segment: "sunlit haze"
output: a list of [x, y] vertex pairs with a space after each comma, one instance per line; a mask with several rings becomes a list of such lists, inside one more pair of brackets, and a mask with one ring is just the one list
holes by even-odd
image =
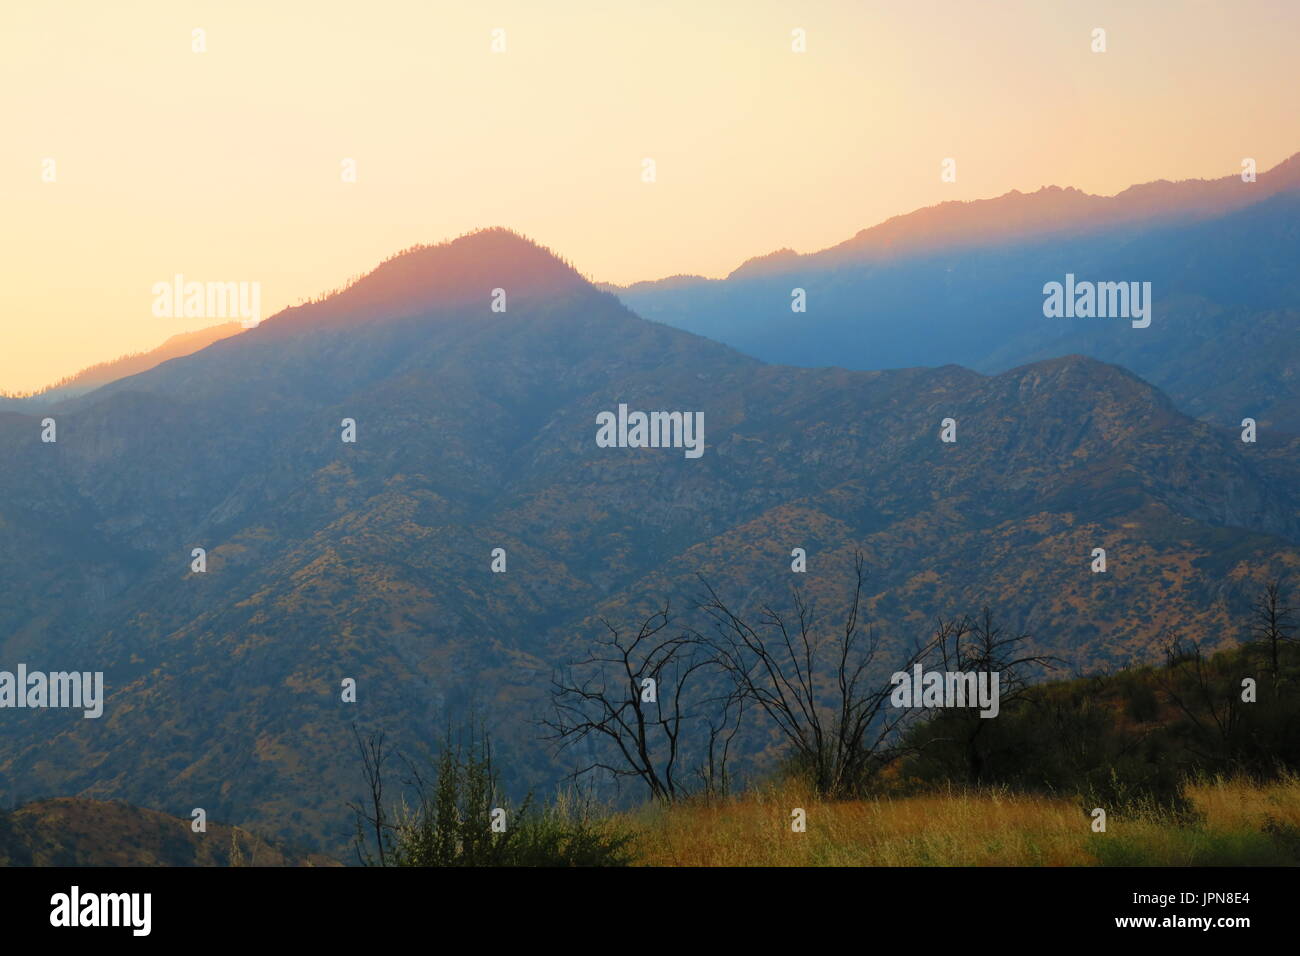
[[[1300, 149], [1295, 104], [1300, 3], [972, 2], [485, 2], [139, 2], [128, 19], [118, 4], [8, 1], [0, 9], [0, 207], [3, 211], [0, 390], [29, 390], [115, 355], [154, 347], [173, 334], [215, 323], [153, 315], [151, 287], [180, 273], [188, 279], [261, 282], [263, 316], [343, 283], [400, 249], [491, 225], [509, 226], [549, 246], [593, 280], [623, 283], [681, 273], [723, 276], [747, 258], [787, 246], [804, 253], [828, 246], [888, 217], [943, 200], [980, 198], [1057, 183], [1105, 195], [1146, 180], [1228, 176], [1249, 156], [1264, 170]], [[957, 164], [956, 183], [940, 182], [940, 163], [950, 156]], [[1095, 27], [1107, 30], [1107, 53], [1089, 50]], [[807, 52], [791, 51], [796, 28], [806, 30]], [[204, 30], [206, 52], [192, 51], [193, 30]], [[356, 182], [340, 176], [347, 159], [356, 160]], [[642, 181], [646, 158], [655, 162], [656, 182]], [[505, 52], [491, 50], [497, 28], [504, 30]], [[54, 182], [41, 177], [52, 158]]]

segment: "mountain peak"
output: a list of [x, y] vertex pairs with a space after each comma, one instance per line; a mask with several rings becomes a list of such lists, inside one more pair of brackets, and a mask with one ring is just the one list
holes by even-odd
[[547, 248], [525, 236], [505, 227], [492, 227], [467, 233], [451, 240], [431, 245], [416, 245], [399, 252], [347, 286], [310, 303], [289, 310], [272, 320], [277, 327], [342, 320], [378, 320], [400, 318], [479, 303], [488, 309], [498, 289], [503, 290], [508, 304], [516, 299], [563, 294], [591, 286], [574, 267]]
[[731, 272], [728, 278], [735, 278], [751, 273], [760, 273], [775, 268], [796, 263], [801, 257], [795, 250], [786, 247], [765, 255], [752, 257]]

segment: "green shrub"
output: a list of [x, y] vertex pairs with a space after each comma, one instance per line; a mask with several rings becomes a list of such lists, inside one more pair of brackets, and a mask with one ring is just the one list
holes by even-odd
[[[455, 744], [449, 736], [435, 766], [432, 780], [416, 780], [417, 799], [414, 807], [402, 806], [391, 825], [392, 843], [386, 858], [397, 866], [526, 866], [623, 866], [631, 862], [631, 835], [616, 829], [613, 823], [596, 820], [590, 810], [573, 800], [559, 800], [547, 807], [537, 807], [530, 796], [516, 809], [502, 798], [487, 736], [473, 740], [467, 745]], [[502, 833], [493, 831], [494, 812], [504, 825]]]

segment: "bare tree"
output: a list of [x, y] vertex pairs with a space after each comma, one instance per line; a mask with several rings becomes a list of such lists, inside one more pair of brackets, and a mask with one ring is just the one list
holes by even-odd
[[1252, 608], [1251, 632], [1266, 644], [1270, 657], [1272, 678], [1275, 685], [1279, 677], [1279, 650], [1282, 643], [1293, 641], [1291, 634], [1293, 626], [1290, 622], [1295, 610], [1284, 604], [1281, 598], [1281, 581], [1275, 580], [1267, 584]]
[[[708, 596], [698, 606], [710, 617], [714, 632], [706, 641], [734, 685], [737, 698], [766, 715], [793, 748], [798, 762], [806, 769], [820, 794], [842, 796], [861, 787], [874, 771], [902, 752], [886, 746], [912, 708], [887, 707], [893, 685], [884, 680], [872, 684], [880, 641], [872, 630], [864, 636], [858, 626], [864, 575], [861, 553], [855, 555], [855, 588], [843, 627], [832, 634], [819, 634], [812, 611], [798, 587], [793, 590], [794, 620], [764, 604], [758, 623], [753, 626], [732, 610], [701, 575]], [[918, 648], [896, 669], [909, 669], [926, 655], [926, 648]]]
[[543, 722], [562, 751], [589, 742], [606, 755], [594, 756], [572, 774], [574, 778], [602, 769], [616, 778], [635, 777], [647, 787], [653, 799], [672, 801], [688, 792], [683, 776], [683, 761], [697, 752], [682, 735], [685, 727], [699, 721], [708, 725], [708, 743], [703, 755], [704, 765], [696, 771], [710, 792], [724, 786], [731, 741], [740, 726], [738, 700], [733, 693], [710, 693], [709, 673], [718, 667], [707, 643], [688, 633], [667, 634], [671, 621], [668, 605], [644, 620], [634, 636], [628, 637], [602, 618], [607, 634], [597, 639], [589, 655], [553, 678], [553, 717]]
[[727, 770], [732, 744], [741, 726], [745, 708], [745, 701], [733, 685], [729, 692], [715, 697], [712, 702], [719, 705], [714, 708], [714, 712], [706, 718], [708, 725], [708, 738], [703, 762], [696, 772], [701, 782], [703, 794], [708, 797], [724, 797], [729, 793], [731, 781]]
[[[1206, 753], [1190, 738], [1185, 745], [1199, 757], [1207, 761], [1228, 762], [1232, 757], [1234, 736], [1243, 718], [1240, 698], [1232, 687], [1216, 680], [1212, 663], [1196, 642], [1184, 642], [1175, 636], [1169, 638], [1164, 647], [1167, 665], [1159, 676], [1159, 684], [1169, 699], [1175, 704], [1201, 736], [1218, 743], [1219, 753]], [[1183, 668], [1189, 670], [1188, 693], [1180, 688], [1180, 672]]]
[[383, 805], [384, 782], [384, 764], [388, 757], [385, 748], [385, 736], [382, 731], [369, 733], [364, 738], [354, 722], [352, 728], [362, 760], [362, 771], [367, 790], [365, 806], [348, 803], [356, 816], [357, 830], [355, 850], [361, 865], [370, 865], [373, 861], [366, 846], [367, 841], [366, 828], [372, 828], [379, 865], [386, 866], [386, 844], [390, 828]]
[[[986, 605], [975, 619], [967, 615], [946, 621], [940, 620], [936, 627], [934, 643], [939, 661], [946, 672], [998, 674], [999, 707], [1009, 707], [1024, 697], [1030, 685], [1027, 669], [1033, 667], [1052, 669], [1065, 662], [1054, 656], [1021, 652], [1021, 646], [1030, 639], [1030, 635], [1010, 633], [997, 624], [992, 609]], [[988, 722], [977, 713], [965, 712], [949, 716], [949, 725], [963, 726], [968, 776], [972, 783], [978, 782], [983, 774], [985, 755], [980, 749], [979, 739]]]

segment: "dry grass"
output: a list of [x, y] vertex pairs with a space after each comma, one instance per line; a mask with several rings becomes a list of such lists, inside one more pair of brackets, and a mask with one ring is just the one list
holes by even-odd
[[[995, 789], [949, 791], [925, 795], [831, 803], [819, 801], [792, 787], [762, 789], [721, 804], [690, 803], [668, 808], [646, 808], [626, 820], [636, 832], [637, 863], [645, 866], [963, 866], [1216, 865], [1295, 864], [1300, 860], [1300, 777], [1261, 786], [1239, 780], [1204, 780], [1185, 789], [1196, 813], [1182, 817], [1154, 808], [1109, 814], [1106, 833], [1092, 833], [1091, 819], [1077, 800], [1010, 793]], [[798, 806], [807, 812], [807, 832], [791, 832], [791, 811]]]

